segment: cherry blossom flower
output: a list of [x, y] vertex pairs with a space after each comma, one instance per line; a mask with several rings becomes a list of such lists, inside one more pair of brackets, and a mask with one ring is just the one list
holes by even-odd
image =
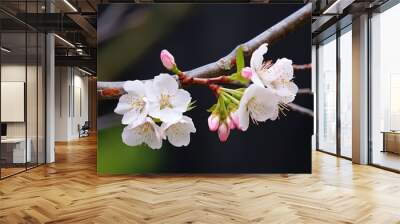
[[265, 85], [269, 88], [273, 89], [281, 98], [281, 102], [286, 104], [292, 102], [295, 98], [298, 91], [298, 87], [293, 81], [294, 76], [293, 71], [292, 61], [286, 58], [276, 60], [278, 61], [268, 69], [268, 73], [265, 77]]
[[[277, 95], [281, 97], [280, 102], [286, 104], [292, 102], [295, 98], [298, 91], [298, 87], [293, 81], [294, 76], [293, 75], [294, 71], [293, 70], [292, 61], [286, 58], [278, 59], [275, 64], [270, 67], [262, 61], [264, 60], [263, 55], [268, 51], [267, 44], [262, 44], [258, 49], [253, 52], [250, 62], [251, 72], [251, 79], [253, 83], [261, 86], [265, 86], [272, 89]], [[249, 73], [248, 67], [243, 69], [244, 73]], [[241, 75], [249, 75], [247, 74], [243, 74], [243, 71]]]
[[[211, 114], [208, 119], [208, 124], [210, 131], [217, 131], [220, 142], [225, 142], [229, 137], [231, 130], [237, 129], [243, 131], [248, 130], [250, 119], [254, 123], [275, 120], [278, 116], [281, 109], [286, 109], [285, 104], [292, 102], [298, 91], [298, 86], [293, 82], [294, 74], [292, 61], [286, 58], [278, 59], [275, 64], [264, 62], [264, 55], [269, 50], [266, 42], [253, 52], [250, 61], [250, 66], [241, 69], [241, 76], [252, 81], [251, 85], [246, 88], [229, 89], [215, 84], [211, 87], [219, 101], [208, 110]], [[124, 129], [122, 135], [123, 142], [130, 146], [136, 146], [145, 143], [151, 148], [158, 149], [162, 147], [162, 141], [167, 140], [176, 147], [189, 146], [191, 133], [195, 133], [196, 129], [191, 118], [182, 114], [192, 108], [190, 93], [183, 89], [179, 88], [179, 83], [174, 77], [168, 74], [162, 73], [150, 81], [143, 82], [138, 80], [125, 82], [123, 86], [126, 93], [120, 97], [115, 113], [123, 115], [122, 124], [127, 125]], [[174, 57], [166, 49], [160, 52], [161, 63], [169, 70], [174, 73], [182, 80], [186, 77], [177, 67]], [[214, 79], [206, 82], [202, 79], [198, 79], [196, 83], [210, 85], [211, 81], [226, 85], [226, 79]], [[240, 76], [234, 75], [228, 77], [228, 81], [243, 80]], [[244, 55], [238, 51], [237, 58]]]
[[140, 145], [144, 143], [148, 145], [151, 149], [157, 149], [161, 148], [162, 144], [162, 137], [163, 135], [162, 130], [151, 118], [147, 117], [142, 123], [137, 123], [134, 125], [129, 125], [124, 128], [122, 135], [122, 139], [125, 144], [131, 146], [136, 146]]
[[178, 84], [176, 80], [171, 76], [167, 74], [160, 74], [154, 78], [151, 88], [146, 88], [146, 95], [149, 101], [149, 115], [155, 118], [159, 118], [162, 122], [171, 123], [175, 123], [181, 119], [183, 115], [183, 112], [187, 111], [189, 105], [191, 100], [190, 94], [185, 90], [178, 88]]
[[[262, 80], [262, 77], [266, 74], [268, 70], [268, 66], [263, 62], [264, 60], [264, 54], [266, 54], [268, 50], [268, 44], [264, 43], [265, 44], [260, 45], [260, 47], [253, 52], [250, 61], [250, 69], [248, 66], [242, 69], [246, 72], [244, 73], [249, 73], [248, 75], [253, 83], [263, 86], [264, 84]], [[249, 72], [251, 69], [251, 73]]]
[[196, 129], [191, 118], [187, 116], [183, 116], [178, 122], [170, 124], [166, 123], [162, 123], [161, 127], [164, 131], [165, 136], [171, 144], [177, 147], [185, 146], [189, 145], [190, 141], [190, 133], [195, 133]]
[[127, 94], [122, 95], [119, 100], [118, 106], [114, 109], [115, 113], [123, 115], [122, 124], [129, 125], [127, 124], [135, 125], [143, 122], [148, 114], [149, 109], [149, 105], [145, 95], [146, 93], [146, 84], [140, 81], [136, 80], [134, 81], [128, 81], [124, 83], [123, 87]]
[[279, 111], [279, 98], [273, 91], [269, 89], [255, 84], [251, 84], [245, 91], [240, 102], [238, 111], [239, 121], [239, 128], [244, 131], [248, 130], [249, 122], [249, 117], [255, 123], [259, 122], [263, 122], [269, 119], [274, 120], [278, 117]]

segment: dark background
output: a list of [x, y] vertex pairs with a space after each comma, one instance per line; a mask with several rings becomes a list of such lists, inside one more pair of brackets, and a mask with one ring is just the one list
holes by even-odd
[[[163, 166], [155, 172], [164, 173], [311, 173], [311, 139], [313, 124], [312, 117], [289, 111], [277, 121], [268, 121], [257, 126], [252, 124], [246, 132], [234, 130], [226, 143], [221, 143], [218, 139], [217, 133], [208, 131], [207, 120], [209, 113], [205, 110], [215, 103], [215, 96], [204, 86], [192, 86], [188, 89], [196, 103], [196, 108], [187, 114], [193, 119], [197, 132], [191, 135], [191, 141], [188, 147], [176, 148], [164, 141], [163, 148], [154, 153], [161, 153], [163, 158]], [[98, 68], [98, 81], [105, 81], [145, 79], [150, 79], [160, 73], [167, 72], [160, 62], [159, 56], [161, 49], [168, 49], [174, 56], [181, 70], [189, 70], [214, 61], [229, 53], [234, 47], [252, 38], [283, 19], [304, 5], [301, 4], [190, 4], [190, 10], [180, 20], [168, 27], [169, 32], [159, 38], [136, 59], [123, 68], [114, 73], [101, 71], [111, 71], [102, 63], [109, 59], [101, 51], [112, 44], [113, 39], [118, 38], [118, 34], [107, 38], [102, 38], [100, 33]], [[311, 21], [285, 38], [270, 46], [265, 58], [275, 60], [279, 58], [286, 57], [292, 60], [294, 64], [302, 64], [311, 63]], [[118, 18], [120, 25], [130, 22], [128, 16], [138, 10], [157, 8], [169, 9], [184, 6], [180, 4], [152, 4], [148, 5], [120, 4], [112, 7], [125, 7], [124, 14]], [[113, 112], [118, 100], [99, 101], [99, 128], [106, 119], [100, 119]], [[311, 70], [295, 71], [295, 83], [301, 88], [311, 88]], [[295, 103], [312, 109], [313, 97], [308, 95], [297, 95]], [[102, 15], [109, 5], [102, 5], [99, 9], [99, 18], [98, 29], [106, 24], [106, 20], [101, 20]], [[119, 59], [123, 60], [126, 55], [114, 54], [114, 63], [118, 63]], [[125, 48], [134, 48], [138, 41], [134, 41]], [[99, 140], [99, 156], [101, 157], [102, 144]], [[134, 32], [133, 35], [140, 38], [141, 32]], [[109, 158], [103, 158], [103, 166], [108, 166], [105, 161]], [[121, 32], [121, 27], [116, 27], [116, 33]], [[131, 170], [126, 172], [147, 172]], [[102, 170], [107, 174], [107, 167]], [[136, 150], [152, 150], [150, 149], [132, 149]]]

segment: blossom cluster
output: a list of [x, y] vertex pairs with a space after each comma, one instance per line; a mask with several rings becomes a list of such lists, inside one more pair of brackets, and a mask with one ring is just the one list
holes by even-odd
[[161, 148], [163, 140], [168, 139], [169, 142], [176, 147], [187, 146], [190, 141], [190, 133], [194, 133], [196, 130], [192, 120], [190, 117], [183, 115], [189, 108], [191, 101], [191, 96], [186, 90], [180, 89], [177, 82], [170, 74], [160, 74], [152, 80], [144, 81], [135, 80], [125, 82], [123, 87], [126, 93], [120, 97], [119, 102], [115, 110], [116, 113], [123, 115], [122, 124], [126, 125], [122, 134], [122, 139], [124, 143], [130, 146], [136, 146], [144, 143], [153, 149], [157, 149]]
[[240, 71], [242, 77], [252, 82], [247, 88], [235, 89], [220, 88], [218, 102], [210, 109], [211, 115], [209, 116], [208, 123], [210, 131], [218, 131], [219, 140], [223, 142], [227, 140], [231, 130], [236, 129], [243, 131], [247, 131], [251, 119], [255, 124], [269, 120], [276, 120], [282, 110], [286, 108], [285, 105], [293, 101], [298, 91], [298, 87], [293, 81], [294, 76], [293, 71], [292, 61], [286, 58], [279, 59], [273, 65], [269, 62], [264, 62], [264, 55], [268, 50], [267, 44], [262, 44], [258, 49], [253, 52], [250, 61], [250, 67], [245, 67]]
[[[196, 83], [207, 85], [214, 91], [218, 101], [208, 110], [211, 114], [208, 119], [208, 124], [210, 131], [217, 132], [221, 142], [226, 142], [232, 130], [247, 131], [251, 121], [256, 124], [270, 120], [276, 120], [286, 107], [285, 105], [292, 102], [295, 98], [299, 87], [293, 82], [294, 75], [292, 61], [286, 58], [279, 59], [273, 64], [269, 61], [264, 61], [264, 56], [268, 50], [267, 44], [262, 44], [251, 56], [249, 68], [244, 66], [244, 57], [240, 47], [237, 52], [236, 59], [237, 72], [225, 78], [209, 80], [198, 79]], [[179, 87], [178, 81], [172, 76], [168, 74], [161, 74], [148, 81], [126, 81], [123, 87], [126, 94], [121, 96], [115, 112], [122, 115], [122, 124], [127, 125], [122, 134], [123, 143], [134, 146], [144, 143], [155, 150], [162, 147], [162, 141], [167, 139], [173, 145], [179, 147], [188, 145], [190, 141], [190, 134], [196, 132], [192, 119], [182, 114], [191, 108], [191, 96], [187, 91]], [[195, 83], [196, 79], [187, 77], [178, 68], [172, 55], [167, 50], [163, 50], [160, 55], [161, 61], [165, 68], [177, 75], [180, 80]], [[242, 88], [232, 89], [216, 84], [236, 84], [241, 83]], [[222, 83], [210, 83], [211, 81], [220, 82]]]

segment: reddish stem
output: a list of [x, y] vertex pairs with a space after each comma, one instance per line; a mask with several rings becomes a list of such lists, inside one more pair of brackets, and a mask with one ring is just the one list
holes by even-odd
[[104, 89], [100, 92], [101, 96], [106, 97], [111, 97], [118, 96], [122, 94], [122, 90], [117, 88], [108, 88]]
[[[220, 86], [215, 84], [235, 84], [235, 81], [233, 81], [226, 75], [222, 75], [218, 77], [210, 78], [195, 78], [186, 75], [182, 72], [177, 73], [180, 82], [183, 85], [190, 85], [194, 84], [203, 85], [207, 85], [216, 95], [218, 98], [218, 91], [220, 88]], [[103, 88], [99, 91], [101, 97], [108, 98], [112, 98], [117, 97], [121, 95], [125, 92], [121, 87], [106, 87], [108, 88]], [[293, 70], [306, 70], [312, 68], [312, 64], [307, 64], [299, 65], [293, 64]], [[272, 65], [272, 61], [267, 61], [264, 65], [268, 69]], [[237, 62], [233, 59], [230, 63], [234, 64]]]
[[213, 92], [218, 99], [219, 94], [220, 86], [216, 84], [208, 84], [209, 89], [212, 91], [213, 91]]
[[233, 82], [232, 81], [229, 77], [230, 76], [223, 75], [218, 77], [210, 78], [195, 78], [187, 76], [184, 73], [180, 72], [177, 74], [182, 85], [190, 85], [194, 84], [205, 85], [220, 83], [228, 84]]
[[294, 70], [303, 70], [310, 69], [312, 68], [312, 64], [308, 64], [298, 65], [294, 64], [292, 65]]
[[233, 58], [231, 61], [231, 66], [237, 65], [236, 64], [236, 58]]

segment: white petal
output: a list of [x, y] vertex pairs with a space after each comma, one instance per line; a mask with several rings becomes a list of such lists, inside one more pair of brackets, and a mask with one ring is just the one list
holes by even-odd
[[275, 108], [277, 109], [271, 114], [270, 120], [274, 121], [275, 120], [278, 118], [279, 114], [279, 108]]
[[163, 134], [163, 129], [159, 126], [150, 118], [145, 118], [150, 122], [154, 129], [157, 137], [161, 139], [162, 137], [163, 139], [164, 132]]
[[138, 80], [134, 80], [136, 81], [126, 81], [123, 85], [124, 90], [130, 94], [134, 96], [136, 96], [141, 97], [145, 95], [145, 88], [144, 84], [140, 81]]
[[158, 101], [161, 93], [160, 94], [160, 89], [158, 87], [154, 86], [154, 82], [149, 80], [144, 83], [145, 89], [145, 91], [146, 99], [151, 102]]
[[239, 127], [242, 131], [246, 131], [248, 129], [249, 125], [249, 114], [245, 105], [244, 106], [240, 106], [237, 113], [239, 117]]
[[184, 115], [182, 118], [183, 121], [187, 124], [188, 124], [189, 128], [189, 130], [191, 133], [195, 133], [196, 131], [196, 129], [194, 125], [193, 120], [189, 117]]
[[162, 136], [161, 132], [160, 127], [156, 125], [152, 120], [151, 122], [153, 129], [153, 131], [152, 132], [148, 132], [144, 137], [144, 141], [150, 148], [155, 149], [160, 149], [162, 146]]
[[139, 145], [143, 143], [143, 136], [139, 134], [135, 128], [125, 127], [122, 133], [122, 141], [127, 145], [131, 146], [135, 146]]
[[120, 98], [116, 108], [115, 108], [114, 112], [121, 115], [126, 113], [127, 112], [132, 108], [131, 103], [131, 99], [133, 98], [127, 94], [125, 94], [120, 97]]
[[[122, 134], [122, 138], [124, 143], [128, 145], [133, 146], [139, 145], [143, 143], [147, 144], [150, 148], [157, 149], [161, 148], [162, 144], [161, 131], [159, 127], [158, 127], [150, 117], [145, 118], [145, 119], [143, 123], [139, 123], [136, 125], [131, 124], [125, 128]], [[148, 128], [148, 129], [144, 131], [143, 129], [143, 125], [148, 125], [150, 124], [152, 128]]]
[[256, 72], [253, 72], [253, 75], [251, 77], [251, 81], [255, 84], [260, 86], [264, 86], [264, 84]]
[[288, 88], [291, 93], [295, 95], [296, 95], [299, 89], [297, 85], [293, 82], [291, 82], [288, 84]]
[[160, 93], [171, 95], [174, 95], [178, 89], [178, 84], [176, 80], [170, 75], [165, 73], [161, 73], [161, 74], [155, 77], [153, 82], [155, 88], [158, 88]]
[[257, 70], [261, 69], [263, 62], [264, 58], [263, 55], [267, 53], [268, 49], [266, 42], [259, 47], [259, 48], [254, 51], [251, 57], [250, 63], [250, 67], [253, 69], [257, 71]]
[[272, 68], [274, 65], [269, 69], [261, 76], [264, 83], [270, 84], [270, 83], [275, 81], [281, 78], [280, 76], [281, 74], [280, 72], [273, 68]]
[[294, 74], [294, 70], [292, 64], [292, 60], [285, 58], [284, 58], [280, 59], [280, 60], [282, 64], [282, 69], [284, 72], [284, 76], [283, 78], [287, 80], [292, 80], [294, 75], [292, 74]]
[[289, 96], [283, 97], [281, 100], [282, 103], [287, 104], [293, 102], [295, 99], [295, 95], [291, 95]]
[[120, 97], [119, 100], [117, 107], [115, 108], [114, 112], [118, 114], [124, 114], [131, 110], [132, 109], [134, 109], [132, 105], [133, 100], [138, 98], [137, 97], [137, 96], [132, 95], [129, 93], [130, 94], [125, 94]]
[[182, 89], [178, 89], [178, 90], [175, 95], [174, 95], [170, 97], [170, 101], [172, 105], [175, 110], [183, 112], [187, 111], [188, 107], [190, 103], [191, 99], [190, 93], [187, 91]]
[[161, 110], [158, 110], [158, 117], [161, 121], [169, 123], [174, 123], [178, 121], [182, 118], [183, 115], [181, 111], [178, 111], [172, 108], [165, 108]]
[[160, 116], [160, 105], [158, 101], [150, 101], [149, 104], [149, 112], [148, 112], [151, 117], [155, 118], [159, 118]]
[[296, 95], [298, 90], [298, 88], [296, 84], [292, 82], [289, 83], [284, 85], [278, 85], [275, 91], [277, 94], [277, 95], [281, 97], [281, 99], [280, 101], [286, 104], [294, 101]]
[[162, 146], [162, 139], [157, 137], [157, 135], [156, 137], [154, 133], [153, 135], [151, 135], [148, 139], [147, 137], [145, 142], [150, 148], [155, 149], [160, 149]]
[[141, 114], [138, 110], [130, 110], [129, 112], [125, 113], [122, 119], [122, 124], [128, 125], [131, 124], [132, 126], [136, 126], [138, 124], [143, 123], [147, 115], [147, 111], [143, 111]]
[[263, 87], [258, 85], [252, 84], [251, 84], [244, 92], [242, 97], [240, 101], [240, 105], [244, 104], [243, 105], [245, 106], [250, 99], [251, 99], [254, 94], [255, 90], [259, 88], [263, 88]]
[[262, 122], [266, 121], [267, 119], [271, 119], [275, 115], [277, 108], [278, 110], [279, 98], [272, 91], [266, 88], [257, 88], [255, 92], [254, 93], [256, 108], [250, 108], [249, 106], [248, 110], [250, 111], [250, 115], [254, 120]]
[[285, 104], [287, 104], [293, 102], [295, 98], [295, 95], [289, 94], [291, 95], [281, 96], [280, 101], [281, 102]]
[[292, 61], [286, 58], [281, 58], [283, 59], [278, 59], [276, 62], [270, 69], [271, 72], [279, 75], [280, 78], [285, 80], [289, 80], [293, 79], [293, 75], [294, 71], [293, 70]]
[[184, 116], [181, 120], [176, 123], [173, 124], [168, 126], [168, 127], [165, 131], [169, 142], [173, 145], [177, 147], [185, 146], [189, 145], [190, 141], [190, 133], [194, 133], [196, 130], [193, 123], [191, 118]]
[[165, 131], [167, 128], [174, 124], [175, 123], [169, 123], [163, 122], [161, 125], [161, 129]]
[[283, 87], [279, 87], [277, 88], [276, 88], [275, 92], [276, 92], [278, 96], [283, 97], [289, 96], [293, 95], [291, 91], [287, 88]]
[[252, 97], [253, 97], [255, 89], [258, 88], [264, 88], [257, 85], [253, 84], [246, 89], [240, 101], [239, 106], [238, 113], [237, 111], [239, 118], [239, 124], [240, 128], [242, 131], [246, 131], [248, 129], [249, 125], [249, 112], [247, 108], [247, 104]]
[[190, 133], [186, 131], [185, 131], [183, 127], [179, 127], [182, 125], [175, 125], [168, 129], [166, 135], [167, 133], [168, 140], [171, 144], [177, 147], [180, 147], [189, 145], [190, 141]]

